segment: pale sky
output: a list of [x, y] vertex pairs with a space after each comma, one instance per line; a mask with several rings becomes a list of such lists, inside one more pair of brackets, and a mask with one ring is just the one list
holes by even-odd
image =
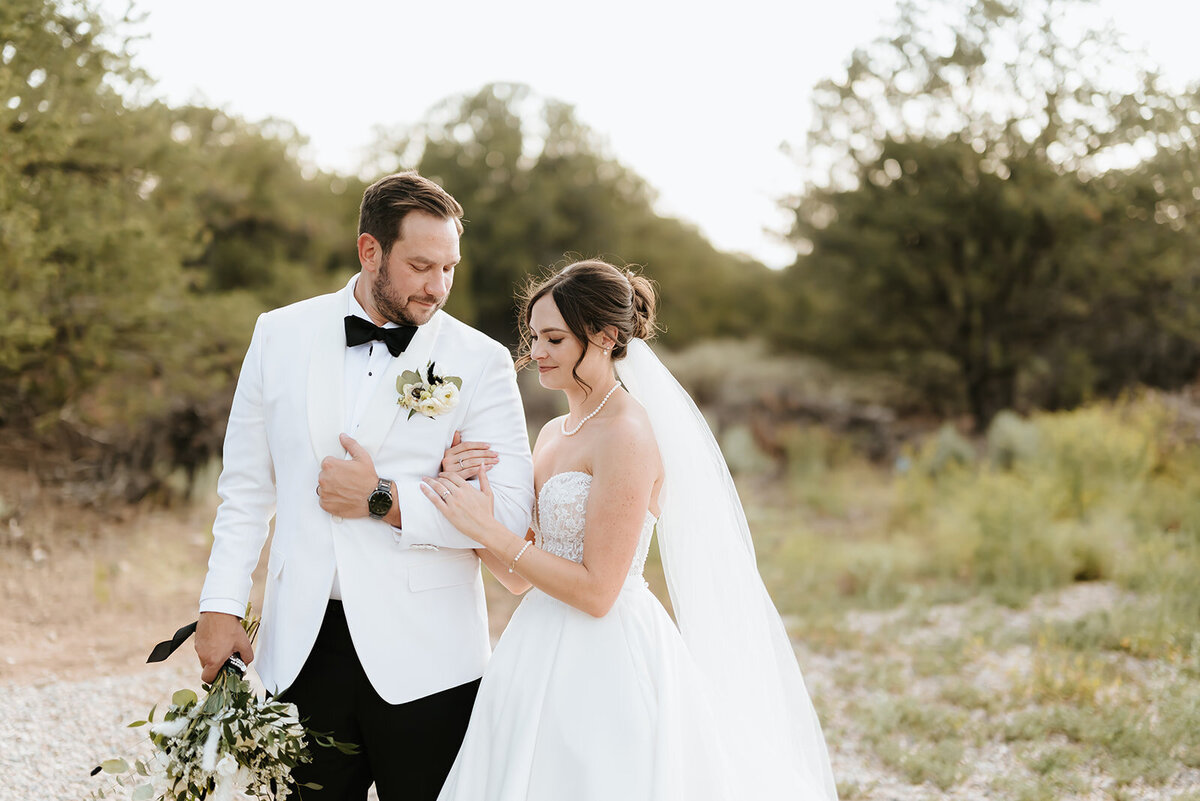
[[[398, 130], [420, 119], [437, 101], [498, 81], [526, 83], [538, 94], [574, 104], [579, 117], [607, 141], [611, 154], [650, 182], [659, 194], [658, 211], [696, 224], [718, 248], [749, 254], [776, 268], [792, 262], [795, 253], [778, 239], [788, 220], [776, 201], [803, 186], [801, 170], [779, 147], [784, 141], [803, 147], [809, 122], [809, 88], [841, 67], [854, 47], [876, 39], [895, 9], [895, 0], [727, 0], [721, 3], [614, 0], [584, 4], [565, 0], [460, 0], [451, 3], [367, 0], [316, 3], [308, 0], [213, 0], [187, 4], [174, 0], [137, 0], [135, 7], [149, 16], [132, 30], [147, 37], [135, 45], [136, 62], [157, 80], [157, 93], [170, 103], [199, 102], [255, 121], [274, 116], [292, 122], [310, 142], [303, 157], [330, 171], [357, 172], [377, 126]], [[1200, 0], [1097, 0], [1100, 12], [1111, 16], [1132, 45], [1143, 47], [1179, 84], [1200, 80], [1195, 38], [1200, 26]], [[128, 0], [100, 0], [105, 13], [123, 13]]]

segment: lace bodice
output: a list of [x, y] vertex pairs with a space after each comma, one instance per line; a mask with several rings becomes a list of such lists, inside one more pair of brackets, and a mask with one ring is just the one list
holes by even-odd
[[[537, 547], [549, 553], [582, 563], [587, 502], [592, 478], [590, 474], [577, 471], [569, 471], [553, 475], [544, 482], [538, 497], [533, 522]], [[656, 519], [647, 511], [637, 549], [628, 575], [629, 579], [641, 579]]]

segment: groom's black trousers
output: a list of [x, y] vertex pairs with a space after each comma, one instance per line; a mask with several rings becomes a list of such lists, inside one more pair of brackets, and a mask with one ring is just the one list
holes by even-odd
[[331, 734], [338, 741], [358, 744], [360, 753], [349, 755], [309, 742], [314, 761], [293, 770], [293, 778], [299, 783], [309, 782], [322, 785], [322, 790], [296, 788], [300, 801], [363, 801], [373, 781], [381, 801], [435, 801], [463, 739], [479, 684], [479, 679], [411, 702], [393, 705], [386, 702], [373, 689], [354, 650], [341, 601], [330, 601], [316, 642], [296, 681], [278, 697], [297, 705], [301, 720], [312, 731]]

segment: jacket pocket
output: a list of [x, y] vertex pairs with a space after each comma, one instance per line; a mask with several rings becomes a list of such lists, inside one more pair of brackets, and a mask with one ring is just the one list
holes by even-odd
[[461, 585], [472, 582], [479, 573], [479, 559], [472, 553], [464, 553], [448, 559], [439, 560], [430, 564], [410, 567], [408, 573], [409, 589], [414, 592], [418, 592]]
[[267, 572], [268, 578], [277, 580], [281, 577], [286, 559], [285, 553], [272, 549], [268, 559]]

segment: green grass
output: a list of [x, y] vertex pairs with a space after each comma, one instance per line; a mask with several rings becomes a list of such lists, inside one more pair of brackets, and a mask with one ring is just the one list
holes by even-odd
[[[1138, 597], [1136, 604], [1109, 615], [1111, 645], [1145, 655], [1194, 654], [1200, 631], [1200, 446], [1172, 416], [1165, 400], [1151, 394], [1125, 402], [1021, 420], [1023, 446], [1005, 445], [1018, 422], [1000, 417], [1007, 439], [996, 436], [979, 453], [943, 432], [910, 450], [906, 472], [892, 472], [856, 459], [835, 445], [797, 447], [798, 457], [782, 486], [762, 492], [755, 482], [744, 482], [764, 576], [782, 608], [811, 615], [814, 609], [890, 608], [903, 603], [946, 603], [983, 595], [1009, 607], [1022, 608], [1034, 595], [1082, 581], [1111, 580]], [[809, 432], [795, 435], [809, 444], [830, 437]], [[974, 454], [968, 463], [962, 460], [965, 449]], [[961, 456], [947, 459], [948, 449]]]
[[[1007, 748], [1017, 764], [1012, 772], [992, 784], [991, 797], [1013, 799], [1047, 799], [1087, 793], [1092, 782], [1103, 779], [1118, 798], [1133, 784], [1162, 785], [1184, 770], [1200, 768], [1200, 437], [1179, 413], [1178, 399], [1148, 393], [1071, 412], [998, 418], [985, 438], [971, 442], [948, 428], [911, 447], [900, 470], [872, 466], [829, 432], [798, 426], [783, 432], [790, 461], [786, 477], [773, 484], [740, 476], [765, 580], [796, 637], [815, 651], [841, 655], [851, 666], [835, 675], [836, 699], [824, 701], [839, 719], [838, 729], [859, 739], [890, 773], [937, 794], [970, 779], [975, 749]], [[1104, 600], [1094, 608], [1059, 594], [1083, 582], [1103, 582], [1102, 592], [1077, 596]], [[846, 797], [871, 797], [870, 786], [846, 786]]]

